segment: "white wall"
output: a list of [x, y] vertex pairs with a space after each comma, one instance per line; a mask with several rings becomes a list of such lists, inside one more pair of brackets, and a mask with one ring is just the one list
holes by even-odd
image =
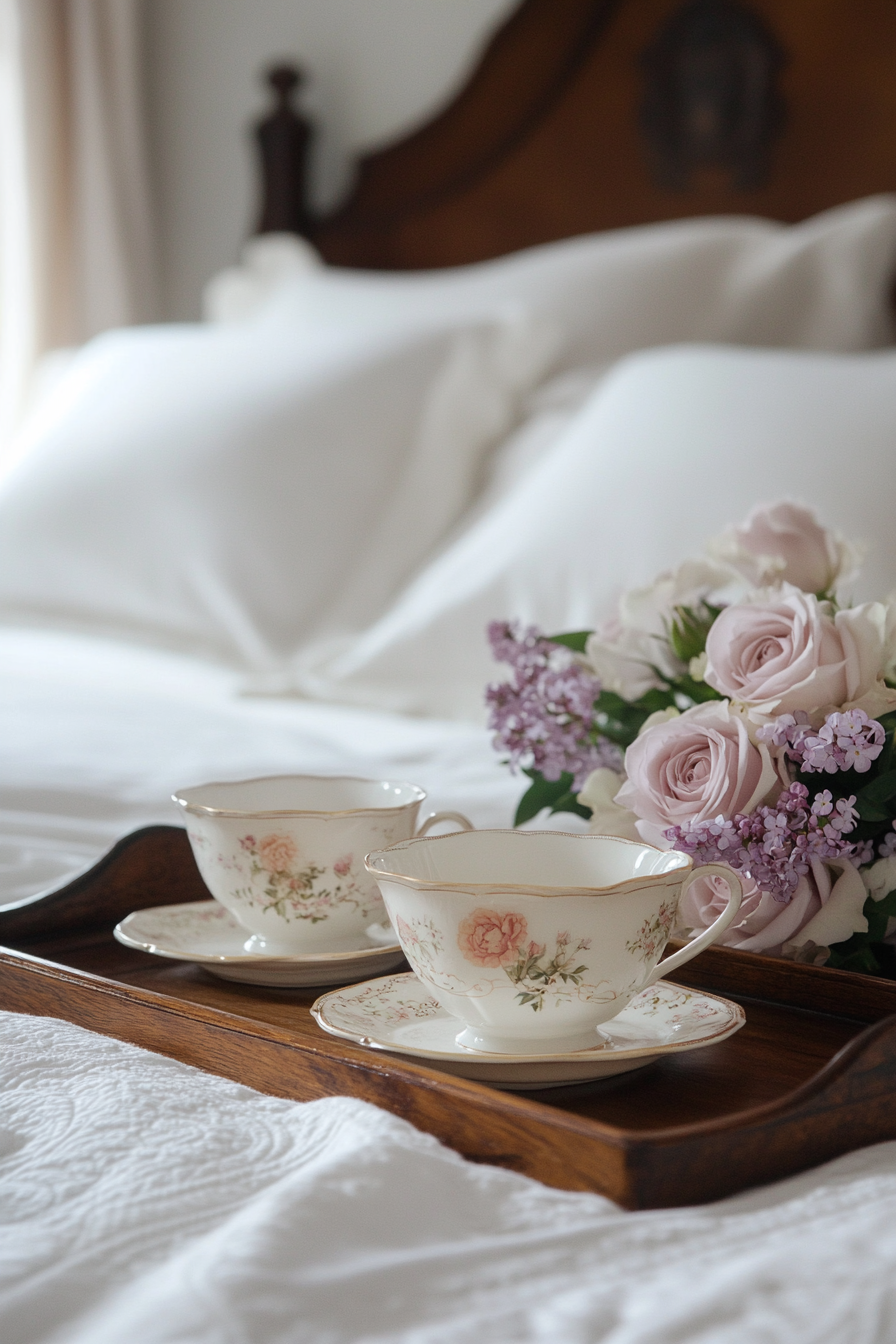
[[302, 64], [310, 75], [304, 103], [320, 129], [312, 168], [317, 205], [331, 204], [346, 187], [352, 156], [400, 137], [443, 105], [462, 84], [486, 40], [518, 0], [146, 0], [149, 124], [158, 220], [163, 313], [170, 318], [198, 317], [202, 285], [216, 270], [233, 262], [251, 228], [259, 197], [248, 127], [266, 105], [260, 73], [269, 62], [284, 57]]

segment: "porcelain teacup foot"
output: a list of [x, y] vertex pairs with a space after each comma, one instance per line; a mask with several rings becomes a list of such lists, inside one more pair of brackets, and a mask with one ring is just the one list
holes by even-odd
[[607, 1037], [597, 1028], [593, 1027], [585, 1031], [559, 1037], [529, 1039], [511, 1038], [476, 1027], [468, 1026], [455, 1037], [455, 1044], [463, 1049], [484, 1053], [525, 1056], [563, 1054], [603, 1048], [607, 1043]]

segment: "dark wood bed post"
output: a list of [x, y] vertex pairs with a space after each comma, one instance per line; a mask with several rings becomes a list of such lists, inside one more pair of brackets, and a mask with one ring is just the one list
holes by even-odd
[[276, 95], [273, 110], [254, 129], [259, 150], [263, 188], [262, 206], [256, 233], [289, 232], [305, 235], [309, 232], [310, 219], [306, 206], [306, 186], [307, 158], [312, 126], [293, 105], [294, 94], [303, 80], [302, 73], [293, 65], [277, 64], [266, 71], [266, 80]]

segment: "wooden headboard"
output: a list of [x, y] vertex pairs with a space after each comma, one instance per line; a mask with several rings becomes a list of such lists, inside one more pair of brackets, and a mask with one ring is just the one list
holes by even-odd
[[292, 229], [309, 237], [331, 264], [394, 269], [436, 267], [480, 260], [553, 239], [609, 228], [705, 214], [750, 213], [790, 222], [863, 195], [896, 190], [896, 0], [525, 0], [493, 39], [465, 88], [442, 114], [403, 141], [360, 160], [355, 190], [340, 209], [327, 217], [307, 214], [302, 176], [307, 129], [289, 108], [289, 90], [280, 71], [279, 111], [259, 128], [268, 184], [263, 227]]

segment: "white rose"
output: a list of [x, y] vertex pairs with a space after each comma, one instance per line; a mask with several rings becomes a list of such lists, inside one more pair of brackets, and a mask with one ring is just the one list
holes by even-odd
[[635, 814], [615, 802], [616, 795], [623, 782], [622, 776], [607, 768], [599, 768], [592, 772], [578, 796], [579, 803], [592, 809], [592, 817], [589, 827], [590, 834], [609, 835], [640, 841]]
[[863, 881], [868, 892], [876, 901], [882, 899], [896, 889], [896, 853], [880, 860], [862, 871]]
[[[782, 949], [784, 957], [794, 956], [809, 942], [822, 948], [847, 940], [854, 932], [867, 932], [868, 924], [863, 912], [866, 896], [865, 885], [860, 872], [847, 858], [831, 858], [811, 863], [811, 875], [821, 908]], [[807, 879], [801, 877], [801, 884]]]
[[[880, 860], [862, 871], [862, 876], [865, 888], [875, 901], [879, 901], [896, 889], [896, 853]], [[885, 936], [889, 938], [896, 930], [896, 918], [891, 918], [888, 922]]]
[[729, 587], [736, 577], [728, 567], [705, 560], [688, 560], [675, 570], [664, 573], [649, 587], [631, 590], [621, 597], [616, 614], [589, 638], [585, 656], [605, 688], [630, 699], [636, 699], [659, 684], [654, 668], [670, 678], [682, 675], [687, 670], [675, 657], [668, 641], [668, 630], [678, 606], [695, 607]]
[[883, 671], [884, 677], [891, 682], [896, 682], [896, 593], [892, 593], [887, 600], [885, 607]]

